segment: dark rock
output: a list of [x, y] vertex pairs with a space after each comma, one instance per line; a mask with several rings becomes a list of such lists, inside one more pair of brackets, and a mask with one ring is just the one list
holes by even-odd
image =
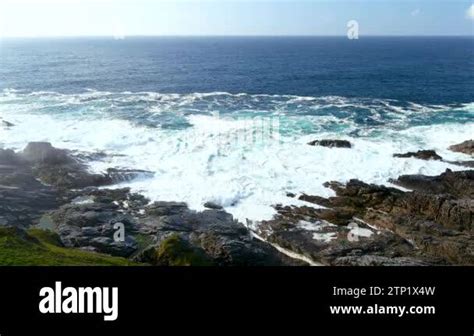
[[471, 168], [474, 168], [474, 161], [445, 161], [448, 163], [455, 165]]
[[369, 209], [363, 219], [380, 228], [385, 228], [410, 242], [417, 250], [425, 256], [438, 261], [434, 264], [474, 265], [474, 243], [472, 239], [472, 234], [448, 229], [437, 223], [429, 221], [417, 219], [416, 216], [408, 216], [393, 214], [389, 214], [371, 209]]
[[87, 171], [87, 168], [79, 164], [68, 164], [70, 165], [48, 166], [36, 166], [34, 169], [35, 175], [44, 183], [59, 189], [78, 189], [93, 186], [104, 186], [113, 184], [113, 181], [107, 175], [99, 174], [94, 174]]
[[0, 149], [0, 165], [12, 165], [14, 166], [19, 165], [23, 162], [22, 161], [19, 157], [13, 150], [9, 149]]
[[[290, 265], [301, 264], [283, 255], [270, 245], [253, 238], [248, 229], [233, 219], [232, 215], [216, 209], [199, 212], [191, 211], [185, 203], [167, 202], [156, 202], [150, 205], [145, 197], [131, 193], [127, 188], [114, 190], [100, 189], [90, 186], [99, 186], [147, 175], [149, 171], [109, 169], [105, 175], [88, 173], [86, 165], [73, 157], [69, 151], [57, 149], [48, 143], [30, 143], [21, 154], [6, 150], [0, 150], [0, 225], [32, 226], [39, 223], [47, 212], [48, 226], [56, 232], [63, 246], [141, 260], [158, 265], [189, 264], [238, 265]], [[122, 225], [125, 231], [124, 240], [116, 238], [117, 224]], [[219, 206], [212, 204], [206, 204], [215, 208]], [[172, 242], [169, 237], [176, 237]]]
[[128, 235], [123, 242], [119, 241], [115, 241], [108, 237], [99, 237], [91, 239], [89, 243], [91, 247], [95, 248], [95, 251], [112, 255], [114, 256], [129, 257], [137, 250], [137, 244], [134, 238]]
[[313, 196], [304, 194], [300, 196], [299, 199], [300, 200], [307, 202], [316, 204], [327, 207], [330, 206], [330, 202], [326, 199], [323, 197], [317, 196]]
[[[247, 228], [233, 219], [232, 215], [220, 210], [208, 210], [201, 212], [190, 211], [185, 204], [168, 202], [156, 202], [146, 208], [146, 216], [140, 220], [141, 230], [144, 234], [155, 235], [158, 249], [168, 237], [175, 234], [179, 235], [179, 240], [189, 246], [195, 251], [203, 252], [207, 260], [216, 265], [290, 265], [294, 263], [269, 245], [252, 238], [251, 234]], [[153, 259], [148, 262], [153, 263]]]
[[417, 152], [410, 152], [403, 154], [394, 154], [393, 156], [397, 158], [415, 158], [423, 160], [442, 160], [442, 157], [438, 155], [435, 151], [431, 150], [421, 150]]
[[[258, 233], [268, 241], [318, 262], [329, 265], [470, 265], [474, 264], [474, 241], [471, 236], [474, 229], [474, 171], [454, 172], [449, 170], [439, 176], [427, 176], [417, 175], [403, 176], [393, 182], [416, 191], [406, 193], [396, 188], [367, 184], [357, 180], [352, 180], [345, 184], [334, 182], [324, 184], [336, 192], [336, 197], [324, 198], [317, 196], [302, 195], [299, 199], [326, 207], [322, 209], [307, 207], [289, 207], [275, 206], [278, 214], [272, 221], [265, 221], [260, 225]], [[364, 233], [373, 232], [355, 241], [348, 238], [353, 230]], [[354, 230], [354, 221], [359, 227]]]
[[30, 142], [26, 147], [20, 155], [24, 160], [32, 164], [60, 165], [75, 163], [75, 161], [69, 156], [67, 151], [55, 148], [49, 143], [45, 142]]
[[71, 153], [78, 161], [85, 163], [92, 161], [102, 161], [108, 157], [111, 157], [115, 155], [109, 155], [103, 152], [86, 152], [73, 150]]
[[82, 234], [85, 236], [97, 236], [101, 233], [100, 232], [99, 228], [95, 227], [82, 227]]
[[177, 234], [172, 234], [161, 242], [159, 246], [147, 252], [149, 256], [148, 260], [154, 265], [167, 266], [210, 266], [214, 263], [207, 256], [203, 249], [192, 245], [188, 241]]
[[334, 140], [326, 139], [324, 140], [316, 140], [309, 143], [308, 144], [308, 145], [315, 146], [320, 146], [332, 148], [351, 148], [352, 146], [350, 142], [345, 140]]
[[5, 150], [0, 150], [0, 225], [6, 226], [25, 227], [36, 224], [39, 220], [46, 212], [55, 208], [59, 205], [59, 196], [57, 192], [50, 187], [44, 185], [37, 180], [29, 168], [19, 163], [19, 159], [13, 151]]
[[336, 192], [337, 197], [331, 197], [328, 200], [332, 206], [338, 209], [351, 209], [358, 215], [364, 212], [366, 208], [377, 208], [386, 211], [390, 210], [393, 206], [397, 199], [403, 195], [403, 192], [395, 188], [391, 188], [372, 184], [367, 184], [358, 180], [351, 180], [345, 185], [335, 183], [325, 184]]
[[[77, 159], [68, 151], [57, 149], [46, 143], [30, 143], [21, 154], [0, 148], [0, 225], [26, 227], [37, 224], [45, 217], [50, 218], [50, 225], [58, 235], [62, 245], [129, 258], [156, 265], [297, 265], [301, 264], [283, 255], [270, 245], [258, 239], [243, 224], [239, 223], [217, 204], [205, 203], [210, 210], [199, 212], [190, 210], [185, 203], [169, 202], [150, 203], [143, 195], [132, 194], [128, 188], [110, 190], [93, 187], [152, 175], [146, 171], [111, 169], [105, 174], [91, 174], [84, 163]], [[405, 175], [392, 182], [414, 191], [408, 192], [353, 180], [346, 183], [329, 182], [324, 185], [335, 190], [336, 196], [327, 198], [302, 194], [298, 199], [324, 207], [300, 206], [274, 206], [278, 214], [271, 220], [260, 223], [256, 233], [266, 241], [323, 265], [474, 265], [474, 241], [471, 236], [474, 229], [474, 171], [453, 172], [448, 170], [439, 176]], [[116, 224], [123, 224], [125, 231], [125, 241], [115, 240]]]
[[222, 210], [223, 208], [222, 206], [213, 202], [206, 202], [204, 205], [205, 208], [210, 209], [218, 210]]
[[408, 216], [428, 221], [433, 221], [438, 223], [443, 227], [460, 231], [468, 231], [474, 228], [474, 199], [455, 199], [454, 197], [445, 195], [437, 195], [414, 192], [405, 194], [397, 203], [390, 213], [400, 216]]
[[14, 124], [9, 122], [5, 120], [1, 120], [1, 124], [5, 127], [10, 128], [8, 127], [12, 127], [16, 126]]
[[[112, 182], [109, 176], [89, 173], [86, 166], [69, 156], [69, 152], [56, 149], [47, 143], [31, 143], [20, 155], [6, 149], [0, 151], [0, 174], [0, 221], [1, 225], [29, 226], [38, 224], [45, 213], [49, 212], [52, 227], [58, 234], [65, 247], [75, 247], [119, 256], [128, 257], [137, 251], [138, 245], [134, 236], [137, 232], [135, 218], [148, 203], [147, 199], [140, 195], [131, 194], [129, 189], [108, 190], [92, 188], [87, 186], [108, 184]], [[115, 223], [122, 223], [125, 228], [125, 241], [113, 241]], [[70, 190], [73, 188], [85, 188], [80, 190]]]
[[155, 202], [146, 208], [146, 214], [149, 216], [155, 216], [159, 217], [162, 216], [166, 216], [177, 215], [187, 210], [187, 204], [178, 202]]
[[410, 175], [405, 175], [401, 176], [396, 180], [391, 180], [392, 183], [399, 185], [405, 188], [420, 191], [425, 193], [440, 194], [449, 194], [457, 198], [462, 197], [474, 198], [474, 170], [454, 172], [448, 169], [446, 172], [438, 176]]
[[112, 189], [99, 189], [90, 187], [77, 191], [68, 192], [67, 198], [73, 203], [91, 203], [103, 204], [106, 206], [111, 206], [126, 212], [134, 216], [139, 216], [140, 213], [149, 202], [147, 198], [142, 195], [130, 193], [130, 188]]
[[[443, 161], [450, 164], [468, 167], [474, 167], [474, 161], [446, 161], [439, 155], [435, 151], [431, 150], [421, 150], [417, 152], [410, 152], [403, 154], [395, 154], [392, 156], [399, 158], [415, 158], [423, 160], [434, 160]], [[465, 150], [470, 153], [469, 143], [463, 146], [459, 145], [459, 151]], [[456, 146], [452, 146], [452, 148], [454, 147]]]
[[[252, 238], [247, 228], [233, 219], [232, 215], [220, 210], [208, 210], [201, 212], [191, 211], [185, 203], [167, 202], [157, 202], [148, 205], [147, 200], [130, 193], [128, 189], [112, 190], [89, 188], [72, 193], [69, 198], [77, 201], [65, 205], [50, 213], [55, 229], [65, 246], [92, 250], [113, 255], [132, 258], [137, 261], [160, 265], [201, 265], [205, 264], [222, 265], [291, 265], [295, 263], [285, 257], [269, 245]], [[113, 226], [117, 223], [125, 224], [126, 242], [115, 242], [113, 238], [115, 231]], [[172, 244], [168, 239], [173, 235], [177, 241]], [[88, 200], [87, 202], [77, 202], [79, 194], [83, 196], [78, 200]], [[93, 202], [89, 201], [87, 197], [92, 197]], [[146, 241], [145, 245], [137, 242]]]
[[[72, 203], [61, 206], [58, 210], [50, 212], [50, 217], [53, 222], [55, 231], [57, 232], [63, 244], [68, 247], [92, 249], [98, 252], [124, 257], [129, 257], [138, 250], [138, 245], [135, 238], [137, 231], [137, 223], [135, 218], [123, 208], [119, 205], [125, 201], [120, 197], [115, 200], [112, 199], [119, 195], [126, 198], [123, 194], [114, 190], [98, 190], [93, 203], [77, 204]], [[122, 224], [124, 228], [124, 235], [125, 241], [114, 241], [114, 235], [116, 232], [115, 224]], [[92, 190], [87, 190], [85, 195], [90, 195], [94, 193]], [[113, 200], [114, 201], [104, 201], [107, 197]]]
[[458, 152], [466, 154], [473, 156], [474, 154], [474, 140], [469, 140], [462, 143], [449, 147], [450, 150], [456, 152]]
[[68, 151], [55, 148], [49, 143], [43, 142], [34, 142], [28, 144], [24, 150], [20, 153], [16, 153], [10, 150], [0, 150], [0, 164], [16, 166], [23, 173], [39, 179], [47, 185], [60, 189], [65, 189], [82, 188], [90, 186], [100, 186], [113, 183], [111, 178], [106, 175], [89, 173], [86, 165], [80, 163], [73, 158]]
[[349, 256], [339, 257], [334, 260], [332, 264], [335, 266], [426, 266], [430, 265], [429, 263], [418, 259], [403, 257], [399, 257], [391, 258], [382, 256], [368, 255], [363, 255], [361, 256]]
[[[362, 265], [360, 258], [377, 259], [379, 265], [410, 265], [415, 262], [419, 264], [424, 263], [423, 258], [418, 257], [414, 248], [403, 239], [390, 232], [376, 232], [360, 222], [357, 229], [362, 231], [366, 236], [353, 235], [351, 226], [341, 225], [337, 227], [316, 218], [307, 218], [308, 222], [296, 222], [278, 215], [274, 220], [263, 222], [259, 228], [259, 234], [270, 242], [314, 261], [326, 265]], [[403, 256], [407, 259], [397, 259]]]
[[28, 144], [22, 153], [16, 153], [10, 150], [6, 150], [0, 149], [0, 164], [9, 165], [21, 165], [28, 166], [34, 176], [38, 178], [44, 183], [60, 190], [79, 189], [90, 187], [111, 185], [111, 184], [129, 181], [138, 178], [148, 178], [153, 176], [152, 172], [141, 170], [120, 169], [112, 168], [108, 169], [106, 174], [98, 174], [90, 173], [87, 166], [79, 159], [76, 160], [69, 151], [55, 148], [49, 143], [45, 142], [33, 142]]
[[110, 180], [114, 183], [128, 182], [129, 181], [139, 178], [152, 178], [154, 175], [154, 173], [149, 171], [141, 170], [120, 169], [114, 168], [110, 168], [108, 169], [107, 170], [107, 175]]
[[311, 207], [306, 206], [296, 207], [287, 206], [285, 207], [277, 206], [275, 207], [280, 216], [284, 216], [286, 220], [290, 220], [294, 223], [295, 222], [307, 220], [308, 218], [318, 220], [322, 220], [330, 222], [337, 225], [347, 225], [352, 219], [355, 214], [355, 212], [349, 209], [343, 210], [345, 209], [340, 209], [340, 211], [336, 211], [332, 209], [318, 209]]

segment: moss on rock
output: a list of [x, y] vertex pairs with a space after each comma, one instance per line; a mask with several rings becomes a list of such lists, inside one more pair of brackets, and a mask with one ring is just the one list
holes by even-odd
[[155, 262], [157, 265], [168, 266], [211, 266], [212, 262], [205, 255], [204, 251], [194, 248], [185, 240], [175, 233], [161, 242], [156, 251], [155, 258]]

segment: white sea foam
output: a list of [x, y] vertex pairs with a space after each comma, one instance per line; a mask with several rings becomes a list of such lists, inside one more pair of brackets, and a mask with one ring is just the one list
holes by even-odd
[[[0, 146], [19, 150], [31, 141], [48, 141], [57, 147], [90, 152], [101, 151], [111, 154], [118, 154], [90, 164], [93, 171], [102, 171], [110, 167], [136, 168], [155, 172], [155, 178], [132, 181], [126, 185], [154, 200], [187, 202], [192, 209], [201, 210], [204, 203], [211, 201], [219, 204], [241, 221], [269, 219], [275, 214], [273, 204], [294, 205], [308, 204], [286, 196], [287, 192], [329, 196], [333, 195], [332, 191], [324, 187], [322, 183], [333, 180], [344, 182], [354, 178], [373, 183], [387, 184], [389, 179], [404, 174], [439, 174], [448, 168], [458, 170], [463, 168], [443, 162], [393, 158], [393, 154], [422, 149], [433, 149], [449, 160], [467, 159], [464, 155], [450, 152], [446, 149], [451, 145], [472, 138], [474, 131], [474, 123], [452, 123], [430, 126], [410, 127], [397, 131], [387, 127], [370, 136], [352, 137], [345, 133], [318, 128], [321, 123], [340, 123], [351, 124], [350, 120], [340, 120], [332, 116], [318, 116], [296, 117], [298, 122], [306, 122], [319, 132], [314, 134], [290, 133], [280, 136], [280, 141], [272, 141], [260, 145], [232, 140], [250, 125], [244, 120], [223, 116], [187, 114], [186, 120], [193, 126], [180, 129], [150, 128], [122, 118], [113, 118], [113, 112], [106, 114], [94, 105], [86, 106], [81, 113], [70, 114], [64, 113], [52, 114], [35, 110], [44, 106], [34, 97], [27, 101], [22, 97], [20, 102], [6, 103], [10, 98], [3, 95], [0, 100], [0, 116], [16, 125], [8, 130], [0, 128]], [[307, 146], [308, 141], [322, 138], [338, 138], [350, 140], [355, 146], [351, 149], [335, 149]], [[161, 95], [160, 99], [177, 100], [201, 99], [198, 94], [185, 97], [178, 95]], [[298, 99], [302, 102], [318, 104], [318, 98], [307, 98], [287, 97], [285, 101]], [[65, 95], [57, 98], [58, 102], [74, 99], [82, 104], [83, 97]], [[143, 99], [144, 93], [137, 97], [133, 94], [121, 94], [121, 99]], [[110, 93], [87, 92], [96, 98], [111, 95]], [[236, 95], [218, 93], [226, 99], [233, 99]], [[334, 97], [329, 99], [334, 103], [348, 103]], [[51, 99], [50, 93], [38, 95], [44, 99]], [[51, 101], [46, 107], [54, 106]], [[215, 97], [215, 93], [205, 97]], [[155, 105], [150, 108], [160, 109]]]

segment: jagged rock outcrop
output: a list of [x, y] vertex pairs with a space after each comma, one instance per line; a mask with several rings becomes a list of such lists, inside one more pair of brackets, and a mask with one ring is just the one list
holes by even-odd
[[458, 152], [466, 154], [473, 156], [474, 154], [474, 140], [468, 140], [459, 144], [453, 145], [449, 148], [449, 149], [455, 152]]
[[[86, 249], [118, 256], [130, 257], [137, 261], [159, 265], [167, 265], [172, 263], [171, 256], [174, 255], [176, 265], [190, 263], [194, 265], [277, 265], [294, 264], [294, 262], [286, 258], [269, 245], [252, 238], [248, 229], [233, 219], [231, 215], [223, 211], [211, 210], [196, 212], [189, 209], [186, 204], [173, 202], [156, 202], [148, 205], [148, 200], [137, 194], [131, 194], [129, 189], [111, 190], [103, 190], [89, 189], [82, 193], [80, 197], [50, 214], [55, 229], [66, 246]], [[117, 224], [124, 224], [126, 241], [117, 241], [113, 240]]]
[[474, 170], [454, 172], [448, 169], [446, 172], [438, 176], [410, 175], [404, 175], [395, 180], [391, 180], [391, 182], [405, 188], [431, 194], [448, 194], [458, 198], [474, 198]]
[[[270, 240], [294, 251], [309, 256], [314, 260], [333, 265], [350, 264], [357, 265], [366, 263], [387, 265], [400, 264], [412, 265], [427, 264], [474, 264], [474, 243], [472, 236], [474, 225], [474, 171], [453, 172], [448, 170], [439, 176], [426, 176], [418, 175], [402, 176], [393, 182], [415, 191], [405, 192], [395, 188], [367, 184], [357, 180], [352, 180], [345, 184], [334, 182], [325, 184], [335, 191], [337, 196], [328, 198], [304, 195], [299, 199], [325, 207], [320, 209], [312, 207], [276, 207], [278, 214], [275, 219], [263, 223], [259, 232]], [[362, 229], [365, 234], [355, 241], [347, 238], [347, 232], [354, 231], [354, 220], [358, 226], [356, 232]]]

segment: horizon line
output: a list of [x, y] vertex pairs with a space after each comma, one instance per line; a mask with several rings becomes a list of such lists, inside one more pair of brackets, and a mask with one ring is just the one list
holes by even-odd
[[[54, 38], [109, 38], [121, 40], [129, 38], [152, 37], [180, 37], [184, 38], [197, 37], [251, 37], [340, 37], [347, 38], [347, 35], [330, 34], [326, 35], [320, 34], [291, 34], [285, 35], [281, 34], [269, 35], [264, 34], [260, 35], [244, 35], [234, 34], [224, 35], [214, 34], [204, 35], [192, 34], [188, 35], [184, 34], [139, 34], [118, 36], [107, 34], [109, 35], [49, 35], [37, 36], [33, 35], [11, 36], [0, 36], [0, 39], [31, 39]], [[369, 34], [365, 35], [359, 35], [359, 39], [366, 37], [474, 37], [474, 34], [441, 35], [431, 34], [404, 35], [390, 34]]]

